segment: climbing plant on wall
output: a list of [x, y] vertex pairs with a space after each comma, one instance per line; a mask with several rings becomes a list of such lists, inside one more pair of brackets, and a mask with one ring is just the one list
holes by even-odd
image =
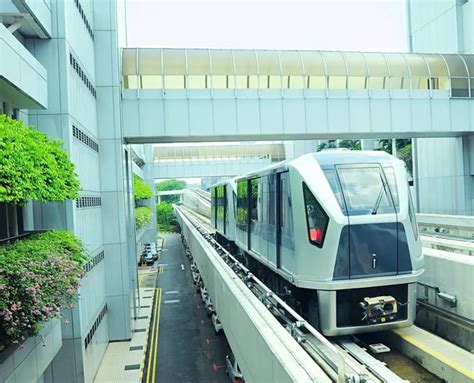
[[151, 198], [153, 194], [152, 190], [141, 178], [136, 175], [133, 175], [133, 181], [134, 199], [137, 200]]
[[152, 211], [149, 207], [145, 206], [140, 206], [135, 208], [135, 214], [136, 228], [138, 229], [148, 224], [151, 220], [152, 215]]
[[25, 127], [21, 121], [17, 121], [4, 115], [0, 115], [0, 202], [12, 204], [25, 204], [30, 198], [41, 202], [54, 201], [62, 201], [77, 198], [80, 186], [74, 166], [63, 149], [61, 141], [50, 138], [45, 134], [30, 127]]

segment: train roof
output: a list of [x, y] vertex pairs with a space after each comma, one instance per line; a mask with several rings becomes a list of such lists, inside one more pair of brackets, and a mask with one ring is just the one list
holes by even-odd
[[[244, 175], [233, 178], [232, 180], [245, 179], [254, 177], [259, 175], [276, 173], [288, 170], [290, 164], [303, 157], [313, 157], [322, 167], [327, 166], [354, 163], [388, 163], [397, 158], [392, 156], [384, 151], [362, 151], [358, 150], [354, 151], [345, 149], [330, 149], [315, 153], [309, 153], [293, 159], [282, 161], [253, 172], [248, 173]], [[228, 180], [221, 183], [227, 183]], [[217, 184], [212, 186], [217, 186]]]

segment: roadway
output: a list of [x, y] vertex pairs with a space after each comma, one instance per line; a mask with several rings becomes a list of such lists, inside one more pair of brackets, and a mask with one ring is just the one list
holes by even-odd
[[144, 373], [143, 378], [143, 383], [168, 382], [195, 382], [218, 383], [228, 381], [225, 371], [225, 356], [231, 352], [230, 348], [224, 335], [215, 335], [211, 322], [202, 305], [200, 297], [192, 281], [189, 262], [185, 255], [179, 234], [164, 234], [164, 244], [160, 259], [155, 266], [160, 270], [156, 284], [156, 292]]

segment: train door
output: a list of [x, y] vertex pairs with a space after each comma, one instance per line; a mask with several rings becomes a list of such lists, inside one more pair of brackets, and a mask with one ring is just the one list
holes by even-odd
[[291, 191], [288, 171], [277, 174], [278, 183], [277, 186], [277, 238], [277, 267], [288, 272], [293, 272], [294, 248], [294, 239], [291, 200]]

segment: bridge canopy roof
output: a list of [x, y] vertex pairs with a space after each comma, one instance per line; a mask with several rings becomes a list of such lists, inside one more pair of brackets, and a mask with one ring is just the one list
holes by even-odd
[[444, 54], [419, 54], [370, 52], [258, 50], [143, 48], [124, 48], [122, 55], [123, 86], [127, 89], [283, 89], [417, 89], [450, 90], [451, 97], [474, 97], [474, 55]]

